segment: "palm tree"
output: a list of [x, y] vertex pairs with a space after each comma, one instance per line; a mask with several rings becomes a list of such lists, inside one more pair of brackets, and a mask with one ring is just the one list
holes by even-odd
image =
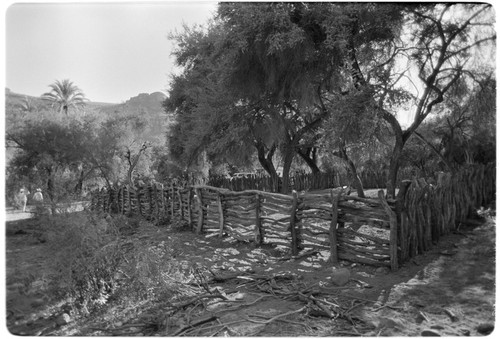
[[50, 101], [53, 105], [57, 105], [59, 108], [59, 113], [63, 112], [67, 115], [70, 107], [76, 108], [85, 106], [87, 100], [83, 92], [69, 80], [65, 78], [62, 82], [58, 81], [48, 86], [52, 89], [50, 92], [42, 94], [42, 99]]
[[32, 112], [36, 110], [37, 108], [32, 99], [27, 96], [25, 96], [21, 102], [22, 103], [18, 104], [19, 109], [23, 112]]

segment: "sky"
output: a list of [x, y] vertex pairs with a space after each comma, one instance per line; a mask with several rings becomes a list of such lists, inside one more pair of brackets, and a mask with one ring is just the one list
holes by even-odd
[[216, 2], [202, 1], [120, 2], [55, 2], [51, 0], [50, 4], [41, 2], [16, 2], [5, 8], [5, 87], [16, 93], [34, 96], [39, 96], [50, 91], [49, 85], [58, 80], [68, 79], [81, 89], [89, 100], [94, 102], [121, 103], [141, 93], [166, 92], [169, 85], [170, 75], [175, 71], [174, 58], [171, 54], [175, 43], [167, 38], [169, 33], [182, 30], [183, 25], [205, 24], [216, 11]]

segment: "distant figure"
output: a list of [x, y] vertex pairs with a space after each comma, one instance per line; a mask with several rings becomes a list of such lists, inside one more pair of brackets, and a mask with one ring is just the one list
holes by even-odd
[[43, 203], [43, 195], [40, 188], [38, 188], [33, 196], [33, 200], [34, 200], [36, 204], [40, 204]]
[[16, 203], [17, 203], [19, 208], [23, 210], [23, 212], [25, 212], [28, 198], [28, 196], [30, 193], [29, 191], [22, 188], [21, 187], [20, 191], [16, 197]]

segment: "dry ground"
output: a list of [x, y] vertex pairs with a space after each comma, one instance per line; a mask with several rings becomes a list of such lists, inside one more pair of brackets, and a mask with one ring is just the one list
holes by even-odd
[[[240, 271], [240, 278], [210, 282], [210, 288], [227, 292], [228, 301], [220, 302], [210, 300], [199, 305], [200, 309], [186, 308], [182, 317], [168, 318], [165, 314], [168, 300], [146, 300], [141, 304], [129, 305], [115, 299], [100, 311], [81, 318], [72, 316], [67, 324], [58, 322], [65, 306], [43, 291], [47, 262], [46, 242], [40, 242], [36, 223], [33, 219], [8, 222], [6, 235], [6, 325], [10, 334], [65, 336], [121, 335], [253, 336], [415, 336], [430, 335], [453, 336], [476, 336], [490, 333], [495, 320], [495, 218], [490, 217], [461, 227], [460, 231], [443, 238], [440, 244], [425, 254], [417, 257], [395, 272], [342, 262], [351, 272], [351, 278], [345, 286], [339, 287], [331, 282], [332, 268], [325, 257], [318, 255], [295, 260], [282, 260], [287, 250], [265, 246], [261, 248], [224, 238], [213, 237], [209, 238], [186, 231], [155, 226], [142, 221], [138, 232], [130, 236], [130, 242], [137, 248], [154, 248], [160, 251], [168, 248], [170, 252], [181, 265], [214, 271], [225, 277]], [[314, 296], [326, 302], [335, 316], [331, 318], [312, 312], [311, 301], [298, 297], [297, 291], [305, 291], [312, 286], [320, 293]], [[201, 318], [199, 314], [216, 316], [205, 324], [187, 328]], [[258, 277], [275, 277], [269, 281], [259, 280]], [[279, 280], [280, 274], [292, 280]]]

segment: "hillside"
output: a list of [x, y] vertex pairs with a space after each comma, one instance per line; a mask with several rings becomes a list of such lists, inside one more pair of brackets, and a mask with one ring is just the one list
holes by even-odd
[[[142, 93], [122, 103], [118, 104], [87, 101], [86, 111], [106, 116], [112, 116], [118, 114], [124, 116], [141, 116], [145, 118], [147, 127], [145, 132], [150, 140], [157, 139], [159, 137], [163, 138], [168, 127], [171, 123], [172, 119], [171, 115], [166, 115], [162, 107], [162, 102], [166, 99], [166, 95], [160, 92], [149, 93]], [[50, 106], [42, 98], [12, 92], [7, 87], [5, 90], [5, 102], [7, 115], [22, 110], [26, 110], [27, 103], [36, 110], [50, 109]]]
[[137, 96], [131, 98], [125, 102], [120, 104], [105, 106], [99, 108], [101, 112], [107, 115], [113, 115], [117, 114], [125, 116], [140, 116], [145, 118], [147, 127], [144, 135], [146, 135], [151, 142], [154, 139], [163, 138], [172, 120], [171, 115], [166, 115], [163, 109], [162, 104], [166, 97], [162, 92], [155, 92], [150, 94], [142, 93]]

